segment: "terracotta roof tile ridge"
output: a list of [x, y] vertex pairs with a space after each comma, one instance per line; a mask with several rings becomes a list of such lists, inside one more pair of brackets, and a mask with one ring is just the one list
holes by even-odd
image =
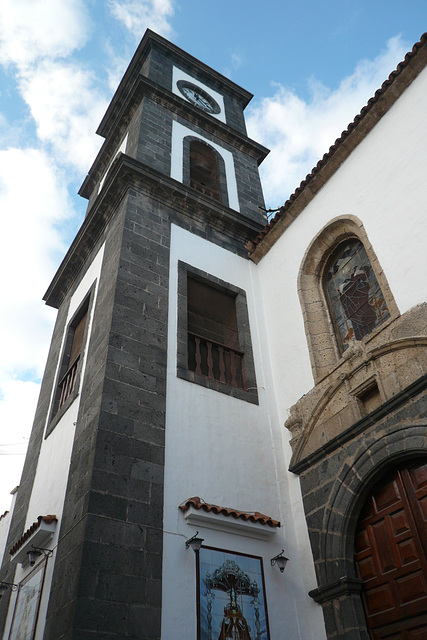
[[411, 59], [415, 56], [417, 52], [427, 42], [427, 32], [422, 34], [419, 42], [415, 43], [412, 49], [390, 74], [380, 87], [361, 110], [360, 112], [341, 134], [341, 135], [318, 162], [312, 170], [300, 184], [276, 214], [265, 226], [257, 236], [246, 244], [246, 247], [250, 253], [254, 251], [256, 247], [285, 213], [289, 207], [335, 152], [341, 144], [349, 135], [352, 131], [369, 112], [374, 104], [377, 103], [381, 96], [407, 66]]
[[221, 514], [225, 516], [231, 516], [237, 519], [238, 518], [247, 521], [257, 522], [260, 524], [267, 525], [271, 527], [281, 527], [280, 522], [272, 518], [257, 511], [252, 512], [242, 511], [227, 507], [223, 507], [216, 505], [207, 503], [197, 495], [188, 499], [178, 506], [185, 513], [192, 505], [197, 511], [201, 509], [209, 513], [210, 512], [217, 514]]
[[9, 512], [7, 509], [1, 516], [0, 514], [0, 520], [6, 517]]
[[45, 516], [38, 516], [37, 520], [25, 531], [21, 537], [13, 546], [9, 551], [10, 555], [14, 555], [33, 534], [40, 526], [43, 521], [46, 524], [52, 524], [52, 522], [57, 521], [56, 515], [47, 515]]

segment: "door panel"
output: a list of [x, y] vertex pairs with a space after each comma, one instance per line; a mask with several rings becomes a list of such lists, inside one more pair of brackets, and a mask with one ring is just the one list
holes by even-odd
[[355, 558], [358, 575], [363, 581], [362, 596], [368, 628], [371, 638], [380, 640], [427, 640], [427, 463], [397, 470], [377, 486], [369, 497], [360, 515], [355, 542]]

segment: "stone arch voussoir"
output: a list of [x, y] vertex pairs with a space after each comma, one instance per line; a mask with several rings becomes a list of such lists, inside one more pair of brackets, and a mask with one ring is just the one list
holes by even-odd
[[324, 582], [331, 582], [345, 576], [354, 578], [353, 550], [355, 530], [360, 511], [370, 490], [388, 470], [407, 460], [417, 457], [427, 457], [427, 422], [422, 420], [422, 424], [402, 425], [385, 434], [380, 438], [377, 431], [364, 438], [354, 456], [352, 464], [346, 463], [336, 478], [324, 519], [325, 529], [323, 551], [323, 558], [319, 559], [324, 566]]

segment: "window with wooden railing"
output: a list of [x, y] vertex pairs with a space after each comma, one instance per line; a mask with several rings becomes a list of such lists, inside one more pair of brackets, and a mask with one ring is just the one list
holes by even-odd
[[237, 286], [183, 262], [178, 261], [177, 353], [177, 376], [189, 382], [243, 401], [258, 404], [258, 392], [251, 338], [248, 308], [245, 291]]
[[211, 378], [238, 388], [245, 389], [246, 385], [244, 370], [244, 354], [241, 352], [193, 333], [188, 332], [188, 364], [189, 370], [201, 375]]
[[242, 389], [246, 389], [246, 384], [244, 354], [240, 347], [236, 313], [235, 296], [212, 286], [205, 282], [189, 277], [187, 285], [188, 320], [188, 369], [199, 375]]
[[80, 355], [79, 355], [68, 370], [64, 377], [61, 380], [59, 384], [60, 394], [58, 406], [58, 412], [68, 398], [74, 391]]
[[56, 398], [56, 407], [55, 414], [61, 409], [73, 393], [76, 387], [76, 383], [80, 362], [87, 317], [87, 303], [78, 316], [75, 322], [71, 324], [66, 341], [62, 365], [61, 368], [65, 372], [62, 376], [59, 383]]

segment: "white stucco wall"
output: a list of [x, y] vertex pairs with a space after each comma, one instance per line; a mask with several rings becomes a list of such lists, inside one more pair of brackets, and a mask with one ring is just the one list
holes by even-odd
[[9, 530], [13, 514], [17, 496], [19, 485], [11, 491], [11, 504], [9, 509], [5, 513], [0, 516], [0, 566], [2, 566], [4, 554], [7, 552], [6, 546]]
[[[25, 531], [36, 521], [38, 516], [52, 514], [56, 515], [58, 520], [55, 533], [49, 548], [54, 550], [53, 556], [48, 561], [45, 579], [40, 606], [39, 618], [35, 640], [42, 640], [52, 577], [65, 495], [67, 483], [76, 423], [81, 395], [79, 394], [69, 408], [64, 414], [48, 437], [43, 439], [42, 443], [25, 526]], [[61, 355], [69, 323], [95, 281], [94, 302], [88, 328], [87, 340], [83, 358], [80, 380], [80, 391], [83, 383], [85, 367], [87, 358], [87, 346], [89, 342], [93, 317], [104, 250], [102, 246], [86, 273], [71, 299], [67, 317], [66, 327], [61, 348]], [[17, 593], [13, 593], [10, 602], [3, 639], [8, 638]], [[32, 570], [27, 564], [24, 568], [18, 563], [13, 582], [18, 585]], [[53, 388], [51, 399], [52, 404], [55, 392]]]
[[117, 150], [106, 168], [102, 178], [101, 179], [98, 186], [98, 193], [100, 192], [104, 184], [105, 180], [112, 165], [119, 153], [125, 153], [126, 151], [127, 144], [128, 138], [128, 131], [125, 136], [117, 149]]
[[9, 529], [11, 520], [11, 516], [12, 514], [10, 510], [0, 515], [0, 562], [2, 562], [3, 557]]
[[298, 274], [305, 253], [314, 238], [333, 218], [350, 214], [358, 217], [361, 221], [387, 279], [401, 314], [427, 299], [427, 282], [425, 277], [427, 262], [426, 242], [427, 228], [426, 204], [427, 198], [427, 68], [423, 71], [354, 151], [257, 266], [260, 283], [260, 295], [265, 311], [268, 338], [272, 356], [271, 363], [281, 423], [286, 420], [288, 408], [313, 386], [313, 381], [297, 286]]
[[[192, 496], [199, 496], [207, 502], [246, 511], [259, 511], [281, 521], [284, 526], [267, 542], [201, 527], [197, 527], [206, 545], [263, 557], [271, 636], [276, 640], [320, 640], [323, 636], [323, 618], [320, 608], [307, 595], [308, 590], [316, 586], [305, 523], [302, 517], [295, 525], [292, 502], [283, 455], [282, 436], [272, 392], [269, 356], [264, 346], [267, 341], [262, 309], [258, 304], [258, 284], [253, 264], [173, 225], [171, 242], [167, 398], [164, 527], [164, 562], [163, 587], [162, 640], [174, 640], [179, 637], [196, 637], [195, 605], [196, 581], [194, 552], [185, 549], [185, 540], [196, 533], [196, 527], [186, 524], [178, 505]], [[260, 405], [256, 406], [176, 377], [177, 314], [177, 285], [178, 259], [246, 290]], [[270, 559], [283, 549], [290, 560], [284, 575], [270, 565]]]
[[[419, 76], [344, 163], [257, 266], [174, 227], [172, 235], [170, 277], [170, 307], [166, 441], [164, 562], [162, 640], [195, 635], [195, 618], [196, 574], [194, 552], [185, 550], [185, 540], [195, 533], [196, 528], [186, 524], [177, 505], [195, 494], [207, 502], [249, 511], [258, 510], [280, 520], [284, 526], [267, 542], [197, 527], [206, 545], [263, 556], [271, 638], [292, 640], [324, 637], [324, 623], [320, 608], [307, 596], [307, 592], [316, 586], [298, 479], [287, 471], [291, 455], [289, 434], [283, 426], [291, 405], [312, 388], [313, 379], [297, 287], [299, 269], [306, 251], [317, 234], [335, 217], [352, 215], [360, 219], [387, 279], [399, 310], [403, 313], [427, 299], [425, 239], [427, 232], [425, 168], [427, 164], [427, 68]], [[176, 378], [176, 296], [178, 259], [244, 289], [247, 295], [260, 405], [255, 406]], [[291, 560], [283, 576], [270, 567], [269, 559], [283, 548]]]

